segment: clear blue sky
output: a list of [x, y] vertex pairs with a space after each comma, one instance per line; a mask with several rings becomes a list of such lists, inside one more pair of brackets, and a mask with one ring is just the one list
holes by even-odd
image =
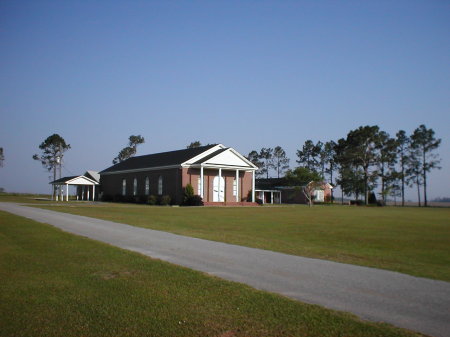
[[[280, 145], [286, 150], [294, 167], [296, 158], [295, 153], [307, 139], [327, 141], [345, 137], [349, 130], [365, 125], [376, 125], [393, 135], [401, 128], [410, 133], [421, 124], [434, 129], [443, 142], [439, 150], [442, 170], [431, 173], [429, 197], [450, 196], [450, 2], [436, 0], [374, 1], [24, 1], [0, 1], [0, 147], [4, 147], [6, 160], [0, 171], [0, 186], [8, 191], [31, 192], [49, 192], [48, 173], [31, 158], [44, 138], [58, 132], [73, 147], [65, 156], [65, 175], [80, 174], [88, 169], [101, 170], [108, 166], [131, 134], [142, 134], [147, 142], [138, 148], [138, 155], [183, 148], [192, 141], [199, 140], [203, 143], [222, 143], [246, 154], [251, 150]], [[409, 198], [416, 197], [413, 189]]]

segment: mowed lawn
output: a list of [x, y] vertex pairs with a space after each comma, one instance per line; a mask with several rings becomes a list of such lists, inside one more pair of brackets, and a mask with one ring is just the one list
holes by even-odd
[[164, 262], [150, 259], [141, 255], [63, 232], [51, 226], [0, 211], [0, 336], [66, 336], [155, 336], [159, 337], [196, 336], [236, 337], [243, 336], [349, 336], [420, 336], [414, 333], [387, 325], [364, 322], [351, 315], [297, 302], [280, 296], [255, 290], [247, 286], [226, 281]]
[[450, 208], [380, 207], [331, 206], [315, 206], [311, 208], [302, 205], [281, 207], [237, 207], [231, 208], [209, 207], [159, 207], [140, 205], [109, 203], [90, 204], [85, 203], [59, 204], [55, 206], [38, 206], [58, 211], [98, 218], [195, 237], [276, 251], [290, 254], [336, 261], [397, 271], [417, 276], [450, 281]]

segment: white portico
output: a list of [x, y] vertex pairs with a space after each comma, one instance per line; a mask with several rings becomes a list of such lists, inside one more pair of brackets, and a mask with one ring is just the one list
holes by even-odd
[[[242, 194], [240, 183], [244, 181], [243, 177], [247, 174], [251, 174], [251, 186], [249, 186], [252, 192], [252, 202], [255, 202], [255, 172], [258, 168], [252, 163], [232, 148], [228, 148], [220, 144], [208, 151], [183, 163], [182, 168], [199, 169], [200, 173], [197, 186], [199, 194], [203, 200], [208, 200], [214, 202], [239, 202], [248, 196]], [[210, 178], [213, 173], [212, 182], [205, 177]], [[208, 196], [212, 191], [212, 201]], [[232, 180], [232, 185], [225, 180]]]
[[[95, 186], [100, 184], [98, 182], [92, 179], [85, 176], [84, 174], [80, 176], [76, 176], [64, 177], [57, 180], [51, 182], [50, 184], [60, 187], [59, 188], [60, 201], [64, 201], [64, 195], [67, 202], [68, 201], [69, 195], [69, 185], [76, 186], [81, 186], [82, 190], [82, 199], [83, 201], [86, 194], [86, 200], [90, 200], [95, 201]], [[58, 201], [58, 194], [56, 197], [56, 201]]]

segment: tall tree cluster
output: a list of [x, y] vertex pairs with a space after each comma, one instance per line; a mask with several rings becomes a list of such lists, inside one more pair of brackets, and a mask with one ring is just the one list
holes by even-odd
[[289, 159], [286, 154], [285, 150], [281, 146], [277, 146], [274, 148], [263, 148], [259, 151], [253, 150], [245, 157], [260, 169], [256, 173], [257, 177], [263, 177], [268, 178], [271, 176], [273, 171], [279, 179], [288, 170], [289, 166]]
[[434, 151], [439, 147], [441, 140], [436, 138], [433, 130], [421, 124], [409, 137], [404, 130], [398, 131], [394, 138], [377, 126], [362, 126], [349, 132], [345, 138], [339, 139], [336, 143], [331, 141], [324, 144], [320, 141], [315, 143], [308, 139], [297, 153], [297, 163], [310, 170], [318, 173], [323, 177], [329, 176], [329, 182], [333, 184], [333, 174], [337, 173], [336, 183], [340, 185], [343, 195], [355, 195], [357, 199], [362, 195], [366, 205], [369, 200], [369, 195], [376, 187], [380, 187], [381, 198], [385, 203], [387, 196], [400, 195], [402, 199], [402, 206], [405, 202], [405, 187], [416, 185], [418, 193], [419, 205], [421, 205], [421, 186], [424, 203], [424, 207], [428, 205], [427, 196], [427, 175], [432, 169], [439, 168], [439, 157]]

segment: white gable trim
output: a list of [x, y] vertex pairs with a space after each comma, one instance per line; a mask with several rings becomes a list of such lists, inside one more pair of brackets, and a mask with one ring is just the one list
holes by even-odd
[[93, 180], [82, 175], [83, 176], [79, 176], [66, 181], [62, 181], [57, 183], [52, 182], [53, 185], [95, 185], [99, 185], [99, 183]]
[[243, 156], [238, 152], [234, 149], [233, 148], [229, 148], [229, 150], [239, 157], [242, 160], [248, 164], [248, 165], [256, 170], [258, 170], [258, 167], [255, 165], [253, 163]]
[[[231, 168], [236, 168], [248, 170], [250, 171], [259, 169], [257, 167], [238, 152], [232, 148], [226, 148], [224, 145], [220, 144], [218, 146], [211, 149], [181, 164], [182, 167], [202, 167]], [[230, 153], [237, 157], [241, 163], [234, 162], [227, 164], [228, 163], [213, 162], [226, 154]], [[227, 149], [204, 162], [200, 164], [192, 164], [211, 154], [221, 149]]]
[[248, 161], [244, 159], [235, 151], [230, 148], [203, 162], [202, 165], [205, 166], [213, 165], [222, 166], [243, 167], [254, 168]]
[[219, 144], [215, 146], [190, 159], [182, 163], [181, 164], [182, 167], [187, 167], [198, 161], [207, 156], [221, 149], [224, 149], [225, 147], [224, 145], [220, 144]]

